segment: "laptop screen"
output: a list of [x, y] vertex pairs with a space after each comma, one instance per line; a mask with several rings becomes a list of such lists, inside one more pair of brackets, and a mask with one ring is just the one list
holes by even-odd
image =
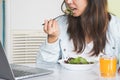
[[0, 78], [11, 80], [15, 80], [13, 74], [12, 76], [13, 73], [12, 72], [9, 64], [5, 53], [1, 43], [0, 41]]

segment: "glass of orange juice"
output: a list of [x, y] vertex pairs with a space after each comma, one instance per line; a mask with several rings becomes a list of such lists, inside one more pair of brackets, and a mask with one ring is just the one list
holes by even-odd
[[117, 59], [115, 55], [101, 55], [99, 60], [100, 64], [100, 73], [101, 77], [107, 77], [105, 78], [114, 77], [116, 76], [117, 63]]

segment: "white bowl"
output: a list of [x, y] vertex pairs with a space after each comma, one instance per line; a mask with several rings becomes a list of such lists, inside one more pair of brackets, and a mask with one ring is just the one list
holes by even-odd
[[64, 60], [59, 60], [59, 62], [61, 65], [67, 69], [72, 70], [88, 70], [94, 68], [94, 67], [96, 63], [95, 61], [93, 64], [69, 64], [64, 62]]

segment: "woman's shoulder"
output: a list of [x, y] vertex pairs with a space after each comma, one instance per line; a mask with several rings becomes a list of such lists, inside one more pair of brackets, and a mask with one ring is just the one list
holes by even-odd
[[67, 19], [67, 15], [63, 14], [64, 15], [60, 15], [56, 17], [56, 20]]
[[112, 14], [111, 15], [111, 19], [109, 23], [109, 28], [108, 26], [109, 32], [110, 32], [115, 35], [119, 35], [120, 31], [120, 19], [116, 16]]
[[67, 17], [69, 16], [65, 15], [62, 15], [58, 16], [56, 20], [57, 20], [59, 25], [61, 25], [62, 23], [62, 25], [67, 23]]
[[112, 14], [111, 15], [110, 25], [115, 25], [113, 26], [120, 24], [120, 18], [119, 18], [116, 16]]
[[59, 27], [60, 33], [60, 37], [61, 39], [66, 37], [63, 36], [67, 36], [67, 33], [66, 35], [68, 26], [67, 17], [69, 16], [65, 15], [61, 15], [55, 20], [57, 20]]

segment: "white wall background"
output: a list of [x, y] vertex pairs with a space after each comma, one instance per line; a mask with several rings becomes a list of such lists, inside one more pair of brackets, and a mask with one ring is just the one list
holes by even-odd
[[110, 13], [111, 12], [120, 18], [120, 0], [108, 0], [109, 5], [108, 3], [109, 9]]
[[12, 28], [19, 29], [40, 29], [41, 27], [41, 25], [44, 21], [44, 19], [49, 19], [57, 16], [61, 14], [62, 13], [60, 9], [61, 4], [63, 0], [6, 0], [6, 1], [10, 2], [6, 4], [10, 6], [7, 7], [11, 7], [6, 9], [10, 9], [8, 14], [7, 13], [7, 18], [10, 17], [10, 25]]

